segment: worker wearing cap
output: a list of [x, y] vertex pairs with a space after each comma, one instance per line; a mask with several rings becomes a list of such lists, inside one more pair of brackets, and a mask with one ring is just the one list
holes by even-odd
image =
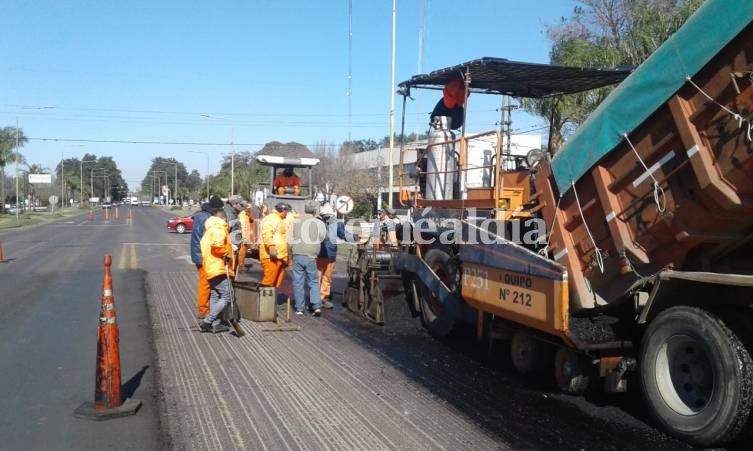
[[231, 282], [234, 272], [233, 249], [229, 239], [228, 228], [221, 200], [214, 197], [209, 201], [212, 205], [213, 199], [217, 199], [219, 207], [214, 209], [212, 216], [206, 219], [204, 226], [205, 230], [200, 242], [204, 273], [210, 288], [210, 311], [199, 323], [200, 331], [205, 332], [217, 333], [227, 331], [228, 327], [220, 323], [219, 316], [231, 298], [232, 287]]
[[261, 229], [261, 241], [259, 251], [259, 258], [263, 271], [263, 276], [260, 286], [278, 287], [281, 285], [284, 274], [284, 270], [288, 264], [287, 231], [289, 223], [286, 219], [288, 214], [292, 209], [290, 205], [282, 202], [275, 205], [274, 210], [262, 220]]
[[236, 272], [244, 270], [244, 266], [247, 249], [251, 242], [251, 227], [250, 220], [247, 209], [248, 209], [248, 203], [244, 200], [240, 202], [241, 210], [238, 214], [238, 219], [240, 224], [242, 240], [238, 250], [238, 255], [236, 261]]
[[378, 211], [382, 235], [382, 241], [392, 247], [397, 247], [398, 245], [397, 230], [400, 225], [400, 220], [397, 218], [395, 210], [388, 208], [383, 208]]
[[430, 123], [436, 117], [447, 117], [451, 118], [450, 129], [460, 129], [464, 121], [464, 109], [468, 95], [465, 88], [463, 81], [459, 79], [454, 79], [447, 83], [443, 90], [443, 96], [430, 114]]
[[296, 196], [299, 196], [301, 192], [301, 185], [300, 180], [294, 172], [293, 167], [289, 166], [286, 166], [281, 173], [276, 176], [273, 182], [273, 188], [279, 195], [292, 194]]
[[333, 308], [333, 304], [331, 301], [331, 287], [332, 277], [336, 263], [337, 247], [337, 238], [353, 243], [358, 242], [358, 237], [346, 231], [343, 223], [337, 221], [335, 211], [329, 203], [324, 203], [321, 208], [318, 216], [325, 224], [327, 232], [327, 236], [321, 244], [319, 253], [316, 264], [320, 283], [320, 297], [322, 301], [322, 308], [329, 309]]

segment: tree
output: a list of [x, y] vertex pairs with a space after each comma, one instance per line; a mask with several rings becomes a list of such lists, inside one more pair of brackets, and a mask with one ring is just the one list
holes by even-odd
[[187, 191], [190, 195], [192, 197], [200, 198], [201, 196], [196, 197], [193, 193], [197, 193], [202, 191], [203, 187], [203, 180], [197, 169], [193, 169], [186, 179], [184, 185]]
[[345, 141], [342, 145], [343, 148], [347, 149], [347, 152], [352, 153], [359, 153], [379, 148], [379, 143], [372, 139], [361, 139], [363, 140], [349, 141]]
[[[702, 4], [704, 0], [578, 0], [571, 17], [561, 19], [559, 24], [547, 28], [547, 34], [552, 43], [550, 58], [551, 64], [585, 67], [635, 67], [647, 58], [686, 21], [689, 16]], [[550, 152], [556, 152], [568, 135], [572, 133], [605, 98], [613, 88], [607, 87], [592, 91], [564, 96], [554, 99], [526, 99], [522, 102], [525, 109], [544, 118], [550, 126]]]
[[[2, 204], [6, 202], [5, 189], [5, 168], [7, 164], [16, 161], [16, 142], [18, 142], [18, 148], [22, 147], [29, 139], [23, 134], [23, 130], [15, 127], [5, 127], [0, 130], [0, 211], [2, 211]], [[22, 159], [19, 153], [19, 159], [18, 163], [22, 163]]]
[[[161, 196], [161, 187], [166, 185], [172, 194], [172, 198], [177, 200], [183, 200], [196, 197], [197, 189], [201, 187], [201, 179], [197, 172], [196, 175], [199, 179], [199, 187], [195, 186], [195, 180], [192, 180], [192, 186], [189, 186], [189, 175], [185, 165], [174, 158], [155, 157], [141, 184], [141, 188], [142, 192], [149, 192], [154, 197]], [[175, 186], [176, 164], [177, 167], [178, 192], [175, 194]]]
[[239, 194], [248, 199], [260, 184], [269, 183], [269, 171], [268, 167], [263, 166], [256, 161], [255, 154], [251, 152], [244, 151], [223, 156], [220, 167], [220, 172], [216, 175], [209, 178], [211, 194], [215, 194], [224, 197], [229, 197], [231, 190], [231, 181], [235, 182], [233, 191], [234, 194]]

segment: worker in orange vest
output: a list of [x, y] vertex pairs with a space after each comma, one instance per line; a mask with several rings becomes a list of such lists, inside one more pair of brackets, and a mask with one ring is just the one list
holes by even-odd
[[280, 202], [276, 204], [272, 212], [263, 219], [261, 226], [261, 241], [259, 249], [259, 258], [263, 271], [263, 278], [259, 285], [270, 287], [279, 287], [282, 282], [285, 269], [289, 263], [287, 244], [287, 231], [290, 223], [286, 220], [288, 213], [293, 209], [289, 204]]
[[299, 177], [294, 172], [292, 166], [288, 166], [283, 169], [283, 172], [276, 176], [273, 182], [273, 189], [280, 195], [293, 194], [291, 195], [299, 196], [301, 192], [301, 183]]
[[251, 227], [250, 220], [247, 209], [248, 209], [248, 203], [244, 200], [240, 202], [242, 209], [238, 214], [238, 219], [240, 223], [242, 240], [239, 246], [238, 253], [236, 271], [243, 271], [245, 259], [248, 247], [251, 242]]

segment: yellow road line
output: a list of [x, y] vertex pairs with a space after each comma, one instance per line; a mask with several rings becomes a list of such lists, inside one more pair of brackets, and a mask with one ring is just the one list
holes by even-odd
[[138, 261], [137, 257], [136, 246], [132, 243], [123, 243], [122, 246], [118, 262], [118, 270], [134, 269], [138, 269]]
[[121, 270], [125, 270], [126, 268], [126, 246], [124, 243], [121, 248], [121, 250], [119, 258], [118, 269]]

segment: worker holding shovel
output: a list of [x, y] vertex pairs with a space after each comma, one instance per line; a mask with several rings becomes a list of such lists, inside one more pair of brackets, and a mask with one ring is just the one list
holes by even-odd
[[205, 231], [200, 243], [204, 270], [210, 286], [210, 310], [207, 316], [199, 323], [199, 327], [202, 332], [209, 332], [218, 333], [228, 331], [228, 327], [220, 323], [218, 317], [231, 300], [231, 278], [234, 274], [234, 259], [233, 250], [229, 237], [229, 229], [225, 218], [225, 214], [222, 208], [212, 210], [212, 215], [204, 223]]

